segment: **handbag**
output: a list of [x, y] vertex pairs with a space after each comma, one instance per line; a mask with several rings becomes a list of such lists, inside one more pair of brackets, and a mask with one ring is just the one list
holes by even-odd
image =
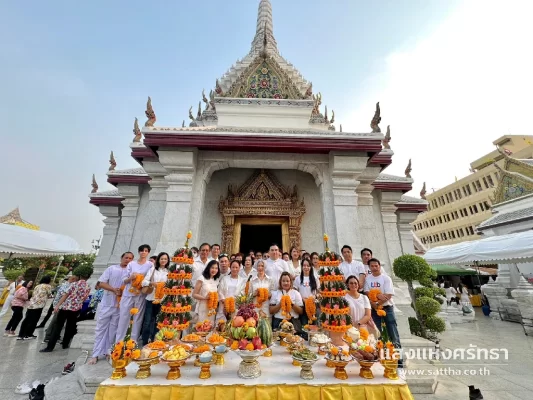
[[149, 283], [149, 285], [141, 288], [141, 293], [147, 295], [151, 294], [152, 293], [154, 289], [152, 285], [155, 272], [155, 268], [154, 267]]

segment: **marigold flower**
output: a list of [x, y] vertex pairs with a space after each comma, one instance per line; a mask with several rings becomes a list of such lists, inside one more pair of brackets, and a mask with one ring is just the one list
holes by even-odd
[[137, 308], [134, 308], [130, 309], [130, 314], [132, 315], [136, 315], [139, 311], [139, 309]]
[[138, 349], [136, 349], [132, 351], [132, 358], [134, 359], [138, 359], [140, 357], [141, 353], [142, 352]]
[[122, 340], [118, 342], [117, 341], [116, 348], [121, 349], [125, 348], [124, 347], [124, 343]]
[[134, 349], [136, 345], [136, 342], [133, 340], [128, 340], [126, 343], [126, 348], [130, 350]]
[[385, 317], [386, 315], [386, 311], [380, 308], [376, 310], [377, 315], [381, 317]]
[[118, 360], [120, 358], [120, 354], [122, 354], [118, 351], [114, 351], [111, 356], [112, 360]]
[[330, 241], [329, 240], [329, 238], [327, 234], [324, 234], [323, 236], [323, 240], [326, 242]]
[[124, 353], [124, 357], [127, 358], [131, 358], [132, 352], [131, 350], [126, 350]]
[[192, 231], [188, 231], [187, 236], [186, 235], [187, 239], [191, 239], [192, 237]]

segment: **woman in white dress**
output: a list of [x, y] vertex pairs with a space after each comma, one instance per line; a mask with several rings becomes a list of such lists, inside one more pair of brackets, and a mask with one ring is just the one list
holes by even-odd
[[208, 301], [210, 292], [217, 292], [219, 283], [220, 273], [219, 264], [217, 260], [211, 260], [207, 265], [201, 275], [196, 282], [192, 296], [197, 300], [195, 312], [197, 313], [198, 317], [197, 321], [201, 322], [209, 319], [214, 325], [214, 320], [216, 313], [209, 315]]
[[368, 325], [372, 323], [370, 301], [366, 295], [359, 293], [359, 282], [358, 278], [351, 274], [346, 280], [348, 291], [344, 297], [348, 303], [350, 310], [350, 315], [352, 319], [352, 325], [358, 329], [362, 327], [367, 329], [371, 333], [373, 333]]
[[318, 280], [315, 275], [311, 270], [312, 269], [310, 260], [306, 258], [307, 259], [302, 260], [301, 266], [301, 270], [300, 274], [296, 277], [293, 283], [294, 287], [300, 294], [302, 298], [304, 305], [304, 310], [300, 316], [300, 320], [303, 327], [309, 323], [309, 319], [305, 309], [305, 302], [307, 298], [312, 297], [314, 301], [317, 294], [318, 286], [317, 282]]
[[290, 257], [290, 261], [288, 261], [289, 266], [291, 266], [294, 271], [295, 278], [297, 278], [301, 273], [301, 269], [300, 254], [299, 250], [295, 247], [292, 247], [289, 253]]
[[264, 288], [268, 289], [269, 295], [269, 299], [263, 302], [260, 308], [256, 307], [256, 311], [258, 315], [262, 312], [271, 322], [271, 317], [269, 309], [269, 302], [272, 295], [274, 285], [272, 279], [265, 274], [265, 263], [262, 259], [258, 259], [254, 267], [256, 271], [256, 277], [251, 280], [251, 289], [254, 296], [254, 304], [258, 304], [257, 296], [258, 296], [258, 288]]
[[270, 312], [273, 316], [272, 321], [272, 329], [278, 329], [280, 324], [284, 319], [288, 321], [288, 317], [282, 314], [281, 303], [282, 296], [287, 295], [291, 298], [290, 321], [294, 326], [296, 333], [301, 334], [301, 324], [298, 317], [303, 313], [303, 302], [299, 292], [292, 288], [292, 282], [291, 275], [286, 271], [281, 273], [279, 281], [279, 290], [273, 292], [270, 302]]
[[257, 275], [257, 271], [254, 269], [251, 255], [247, 255], [244, 257], [244, 261], [243, 266], [239, 273], [240, 276], [246, 279], [251, 275], [253, 280]]
[[239, 260], [233, 260], [230, 265], [230, 273], [222, 278], [218, 287], [218, 298], [220, 302], [216, 318], [217, 322], [221, 320], [226, 320], [226, 315], [224, 307], [224, 303], [225, 299], [238, 296], [244, 292], [244, 288], [248, 278], [243, 278], [240, 274], [241, 266]]

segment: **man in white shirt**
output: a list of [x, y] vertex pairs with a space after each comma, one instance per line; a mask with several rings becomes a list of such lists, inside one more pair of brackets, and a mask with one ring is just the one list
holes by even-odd
[[265, 274], [272, 279], [273, 283], [274, 290], [279, 290], [279, 279], [282, 272], [289, 272], [293, 280], [295, 275], [293, 268], [289, 266], [289, 264], [280, 258], [280, 253], [278, 244], [271, 244], [269, 251], [269, 258], [265, 260]]
[[119, 265], [113, 265], [107, 268], [99, 279], [97, 285], [98, 288], [104, 289], [104, 293], [101, 301], [98, 307], [96, 318], [95, 341], [93, 349], [92, 358], [88, 360], [88, 364], [96, 364], [98, 357], [109, 354], [110, 349], [114, 342], [118, 325], [119, 317], [119, 312], [117, 296], [121, 295], [120, 287], [122, 286], [125, 275], [126, 276], [128, 264], [133, 260], [134, 254], [130, 252], [126, 252], [121, 257], [121, 261]]
[[221, 252], [221, 249], [219, 244], [213, 244], [211, 247], [211, 259], [218, 260], [219, 260], [219, 256]]
[[220, 275], [220, 279], [225, 276], [229, 274], [230, 272], [229, 265], [230, 267], [230, 261], [226, 253], [219, 256]]
[[21, 286], [24, 281], [23, 280], [23, 276], [19, 276], [15, 281], [10, 284], [8, 288], [9, 292], [9, 293], [0, 312], [0, 318], [7, 313], [7, 312], [10, 308], [12, 299], [13, 299], [16, 289], [20, 284]]
[[211, 259], [210, 257], [211, 247], [208, 243], [202, 243], [199, 249], [199, 257], [194, 260], [193, 267], [193, 276], [191, 282], [193, 288], [194, 288], [198, 279], [202, 274], [207, 265]]
[[138, 260], [129, 262], [127, 266], [127, 271], [123, 280], [125, 287], [123, 291], [120, 306], [120, 313], [116, 337], [116, 341], [123, 340], [129, 325], [130, 317], [130, 311], [133, 307], [138, 309], [138, 313], [134, 315], [131, 339], [136, 340], [138, 339], [144, 316], [146, 294], [141, 293], [139, 289], [132, 287], [132, 283], [138, 275], [146, 276], [149, 270], [154, 265], [147, 259], [152, 248], [148, 245], [144, 244], [138, 247], [139, 256]]
[[348, 245], [344, 245], [341, 250], [342, 255], [344, 260], [339, 267], [344, 276], [345, 280], [346, 279], [351, 276], [355, 276], [359, 280], [361, 289], [362, 287], [363, 289], [365, 280], [366, 273], [364, 267], [362, 263], [358, 261], [353, 259], [353, 255], [352, 248]]
[[[373, 258], [373, 253], [371, 249], [367, 248], [363, 248], [360, 253], [363, 265], [366, 272], [366, 276], [372, 275], [372, 273], [368, 264], [369, 260]], [[388, 275], [382, 265], [381, 268], [381, 274], [386, 275]]]
[[[384, 320], [390, 340], [396, 347], [400, 347], [400, 339], [395, 318], [393, 302], [394, 290], [392, 280], [389, 276], [382, 274], [380, 261], [374, 258], [369, 260], [369, 266], [372, 274], [366, 277], [364, 291], [368, 296], [368, 292], [372, 289], [379, 289], [381, 293], [377, 295], [377, 302], [371, 302], [372, 312], [372, 317], [377, 327], [381, 331], [382, 318]], [[381, 306], [386, 313], [386, 316], [382, 317], [377, 315], [377, 309]]]

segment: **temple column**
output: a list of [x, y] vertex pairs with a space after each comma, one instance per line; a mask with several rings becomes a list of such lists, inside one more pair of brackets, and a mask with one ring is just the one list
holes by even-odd
[[386, 250], [383, 246], [378, 230], [379, 226], [376, 218], [373, 192], [374, 188], [372, 184], [380, 173], [380, 167], [367, 167], [363, 173], [358, 178], [360, 182], [356, 189], [358, 204], [358, 209], [359, 223], [361, 235], [361, 247], [357, 248], [353, 248], [354, 258], [360, 259], [360, 250], [365, 247], [371, 249], [375, 257], [379, 258], [381, 254], [385, 254]]
[[415, 250], [414, 246], [412, 230], [412, 224], [416, 219], [418, 215], [418, 212], [397, 212], [397, 221], [401, 247], [402, 251], [402, 254], [415, 254]]
[[149, 201], [144, 206], [145, 202], [143, 199], [142, 216], [142, 227], [137, 226], [133, 239], [132, 246], [135, 247], [145, 243], [151, 246], [154, 254], [158, 254], [155, 252], [158, 241], [161, 235], [162, 223], [165, 211], [166, 203], [166, 192], [168, 184], [165, 177], [168, 173], [164, 167], [157, 161], [144, 161], [142, 166], [151, 179], [148, 183], [150, 187], [148, 194]]
[[330, 169], [333, 199], [333, 203], [337, 243], [338, 248], [332, 247], [332, 250], [339, 251], [341, 246], [348, 243], [353, 249], [361, 249], [361, 236], [358, 212], [358, 197], [356, 191], [359, 184], [358, 177], [365, 170], [368, 158], [363, 156], [351, 155], [338, 155], [330, 153]]
[[394, 279], [394, 275], [392, 269], [393, 262], [395, 258], [403, 254], [401, 242], [398, 229], [398, 219], [396, 213], [397, 208], [395, 204], [400, 201], [402, 194], [401, 192], [391, 191], [381, 191], [381, 196], [380, 201], [382, 220], [387, 250], [387, 257], [383, 259], [388, 274]]
[[165, 251], [174, 253], [173, 252], [184, 244], [187, 232], [189, 229], [189, 217], [191, 209], [191, 204], [193, 192], [193, 186], [196, 170], [196, 150], [190, 151], [168, 150], [162, 149], [158, 151], [160, 164], [169, 172], [164, 178], [168, 184], [166, 191], [166, 205], [160, 238], [157, 247], [157, 252]]
[[110, 264], [110, 259], [112, 256], [120, 223], [121, 215], [121, 206], [114, 206], [100, 205], [98, 207], [101, 214], [105, 217], [103, 221], [104, 223], [103, 234], [100, 247], [97, 255], [93, 264], [94, 271], [89, 283], [96, 282], [96, 281]]
[[122, 200], [123, 208], [121, 212], [121, 217], [116, 240], [112, 255], [107, 263], [114, 264], [118, 264], [120, 261], [120, 256], [127, 251], [132, 251], [136, 256], [137, 252], [136, 249], [131, 249], [131, 245], [136, 221], [140, 198], [139, 185], [122, 184], [118, 184], [117, 187], [121, 196], [123, 196], [125, 200]]

